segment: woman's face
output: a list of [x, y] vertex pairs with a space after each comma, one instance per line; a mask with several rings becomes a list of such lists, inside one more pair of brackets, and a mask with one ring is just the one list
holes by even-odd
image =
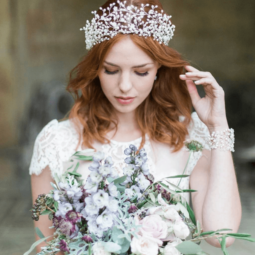
[[99, 77], [102, 89], [104, 93], [118, 113], [129, 113], [134, 111], [147, 97], [151, 91], [153, 86], [159, 65], [134, 43], [130, 37], [127, 36], [115, 44], [109, 52], [106, 57], [102, 67], [99, 71]]

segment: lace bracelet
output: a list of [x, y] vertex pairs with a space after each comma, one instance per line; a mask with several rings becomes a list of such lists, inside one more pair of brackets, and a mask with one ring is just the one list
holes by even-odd
[[213, 132], [209, 138], [209, 144], [211, 149], [215, 149], [219, 148], [221, 150], [225, 151], [229, 151], [234, 152], [234, 141], [235, 143], [234, 129], [230, 128], [232, 129], [225, 129], [227, 130]]

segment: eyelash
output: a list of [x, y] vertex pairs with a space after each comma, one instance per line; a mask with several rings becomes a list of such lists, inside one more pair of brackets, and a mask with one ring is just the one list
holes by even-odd
[[[113, 75], [117, 73], [118, 71], [119, 70], [112, 72], [111, 72], [106, 69], [105, 68], [105, 73], [109, 75]], [[136, 74], [143, 77], [143, 76], [147, 76], [148, 74], [148, 72], [142, 73], [136, 72]]]

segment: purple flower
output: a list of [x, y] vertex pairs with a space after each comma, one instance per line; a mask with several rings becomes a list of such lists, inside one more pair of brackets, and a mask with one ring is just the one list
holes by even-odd
[[59, 224], [62, 219], [62, 217], [58, 216], [60, 217], [54, 216], [53, 219], [53, 224], [56, 229], [59, 228]]
[[129, 213], [133, 213], [137, 211], [138, 209], [135, 205], [131, 205], [128, 211]]
[[71, 222], [67, 220], [63, 219], [62, 219], [59, 224], [59, 228], [62, 233], [67, 236], [71, 236], [75, 231], [76, 230], [75, 226], [76, 225]]
[[68, 211], [66, 214], [66, 219], [72, 223], [75, 224], [80, 218], [81, 217], [80, 214], [77, 213], [77, 212], [70, 210], [72, 211]]
[[130, 146], [129, 144], [129, 148], [133, 151], [136, 152], [137, 151], [137, 147], [131, 144]]
[[93, 241], [91, 237], [87, 235], [88, 236], [83, 236], [82, 239], [83, 240], [87, 243], [92, 243]]
[[66, 242], [63, 240], [62, 239], [59, 243], [59, 246], [61, 247], [59, 247], [61, 251], [65, 252], [69, 252], [69, 249]]
[[135, 162], [135, 158], [133, 156], [125, 158], [125, 160], [124, 160], [126, 164], [133, 164]]
[[130, 148], [127, 148], [124, 150], [124, 154], [127, 155], [131, 155], [132, 151]]

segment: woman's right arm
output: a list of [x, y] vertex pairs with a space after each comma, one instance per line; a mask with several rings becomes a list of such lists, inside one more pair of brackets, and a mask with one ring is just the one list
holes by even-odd
[[[48, 194], [50, 190], [52, 190], [53, 189], [50, 183], [54, 181], [51, 175], [51, 171], [49, 167], [48, 166], [38, 175], [32, 174], [31, 177], [31, 181], [32, 195], [33, 203], [34, 205], [35, 201], [40, 194]], [[50, 229], [48, 228], [52, 226], [52, 221], [49, 220], [47, 215], [43, 215], [45, 216], [40, 216], [39, 221], [34, 221], [34, 225], [39, 228], [46, 238], [48, 236], [52, 236], [54, 232], [54, 229]], [[37, 246], [37, 252], [41, 252], [41, 247], [46, 246], [46, 242], [44, 242]], [[60, 252], [56, 255], [62, 255], [65, 253]], [[40, 239], [36, 234], [36, 240]]]

